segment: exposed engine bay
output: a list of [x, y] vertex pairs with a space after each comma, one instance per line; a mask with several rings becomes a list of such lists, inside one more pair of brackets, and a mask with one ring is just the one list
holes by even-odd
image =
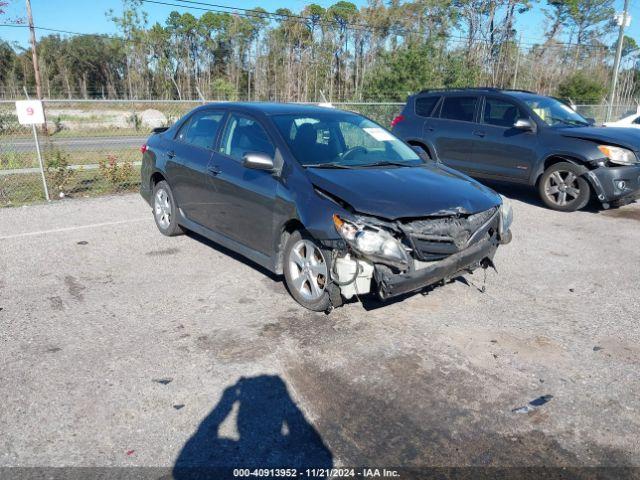
[[368, 216], [355, 215], [352, 222], [335, 218], [337, 230], [347, 242], [347, 247], [341, 251], [334, 251], [332, 266], [332, 281], [339, 287], [342, 297], [349, 299], [356, 295], [362, 295], [375, 291], [382, 299], [420, 289], [434, 283], [451, 278], [462, 272], [472, 272], [475, 268], [493, 266], [492, 260], [498, 244], [510, 242], [511, 213], [502, 206], [497, 206], [471, 215], [459, 213], [451, 215], [404, 219], [389, 221]]

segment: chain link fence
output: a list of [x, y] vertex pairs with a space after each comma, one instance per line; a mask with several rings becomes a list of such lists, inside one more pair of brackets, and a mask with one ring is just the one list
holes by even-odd
[[[140, 180], [140, 149], [153, 128], [170, 125], [202, 102], [192, 101], [113, 101], [91, 100], [49, 100], [44, 102], [47, 124], [37, 129], [45, 172], [45, 177], [51, 200], [94, 196], [104, 194], [137, 191]], [[23, 205], [46, 200], [36, 152], [36, 146], [31, 126], [20, 125], [17, 120], [14, 101], [1, 101], [0, 106], [0, 207]], [[335, 107], [363, 114], [386, 126], [402, 109], [404, 103], [334, 103]], [[602, 122], [606, 113], [606, 105], [578, 105], [578, 112]], [[615, 106], [613, 118], [618, 118], [625, 113], [636, 110], [634, 105]]]
[[[609, 106], [605, 103], [600, 105], [575, 105], [576, 111], [586, 118], [593, 118], [599, 126], [606, 121], [607, 113]], [[638, 105], [623, 104], [625, 105], [612, 105], [611, 110], [611, 121], [616, 121], [637, 112]]]

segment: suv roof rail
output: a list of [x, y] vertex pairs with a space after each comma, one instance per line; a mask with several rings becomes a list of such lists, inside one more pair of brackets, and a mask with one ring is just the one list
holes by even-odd
[[445, 92], [456, 91], [480, 91], [503, 92], [516, 92], [529, 93], [534, 94], [535, 92], [527, 90], [521, 89], [498, 88], [496, 87], [460, 87], [456, 88], [442, 88], [424, 89], [416, 93], [418, 94], [429, 93]]

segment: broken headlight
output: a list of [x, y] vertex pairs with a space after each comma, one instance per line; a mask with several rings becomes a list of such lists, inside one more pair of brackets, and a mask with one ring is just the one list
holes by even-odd
[[599, 145], [598, 148], [608, 159], [612, 163], [620, 165], [632, 165], [638, 163], [636, 156], [633, 151], [623, 148], [614, 146], [606, 145]]
[[375, 226], [359, 224], [346, 220], [334, 214], [333, 219], [337, 231], [344, 240], [357, 252], [366, 257], [379, 260], [382, 263], [389, 263], [393, 265], [407, 265], [409, 262], [409, 258], [402, 244], [388, 232]]
[[511, 226], [513, 219], [513, 212], [510, 200], [505, 197], [501, 195], [502, 203], [500, 207], [500, 214], [499, 233], [501, 237], [506, 234], [509, 230]]

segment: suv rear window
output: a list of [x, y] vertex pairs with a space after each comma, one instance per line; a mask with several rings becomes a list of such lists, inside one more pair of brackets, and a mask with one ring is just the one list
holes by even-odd
[[473, 121], [476, 107], [478, 101], [478, 97], [472, 96], [467, 97], [465, 96], [454, 96], [450, 97], [445, 97], [443, 102], [440, 118], [471, 122]]
[[421, 97], [416, 99], [415, 104], [415, 111], [416, 115], [424, 117], [430, 117], [436, 104], [440, 97], [434, 96], [429, 97]]

